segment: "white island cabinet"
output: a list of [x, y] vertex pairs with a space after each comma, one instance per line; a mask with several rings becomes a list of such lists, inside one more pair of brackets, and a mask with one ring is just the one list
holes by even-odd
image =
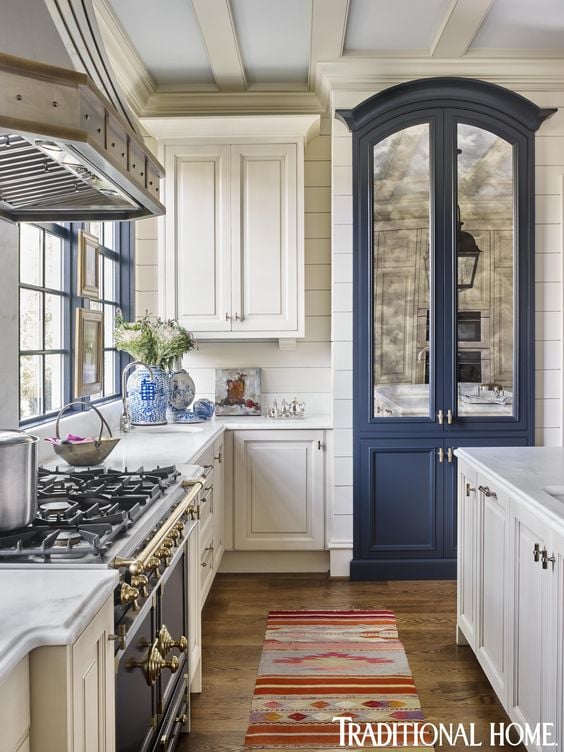
[[564, 450], [539, 448], [458, 449], [458, 600], [457, 639], [460, 644], [469, 644], [512, 721], [533, 731], [547, 723], [553, 739], [529, 736], [527, 750], [538, 752], [564, 748]]

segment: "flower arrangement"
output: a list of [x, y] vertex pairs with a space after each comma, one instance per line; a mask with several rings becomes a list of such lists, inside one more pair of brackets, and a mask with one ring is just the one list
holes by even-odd
[[197, 348], [197, 342], [191, 332], [172, 319], [166, 320], [153, 316], [147, 311], [140, 320], [133, 322], [126, 322], [123, 318], [121, 311], [117, 311], [114, 332], [114, 339], [116, 348], [126, 352], [136, 360], [140, 360], [149, 365], [157, 366], [167, 370], [172, 370], [175, 360], [191, 350]]

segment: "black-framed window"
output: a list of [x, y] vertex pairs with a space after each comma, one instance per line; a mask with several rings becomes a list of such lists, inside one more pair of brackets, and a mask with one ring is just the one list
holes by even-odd
[[[120, 307], [128, 318], [132, 313], [132, 277], [131, 224], [123, 222], [92, 222], [88, 223], [57, 223], [21, 224], [19, 255], [20, 281], [19, 329], [20, 337], [20, 424], [34, 423], [53, 418], [64, 404], [74, 399], [74, 372], [75, 310], [80, 307], [103, 311], [104, 316], [104, 362], [103, 391], [86, 399], [97, 403], [117, 397], [120, 392], [120, 371], [125, 359], [114, 347], [113, 332], [116, 311]], [[99, 298], [77, 297], [78, 241], [81, 228], [99, 239]]]

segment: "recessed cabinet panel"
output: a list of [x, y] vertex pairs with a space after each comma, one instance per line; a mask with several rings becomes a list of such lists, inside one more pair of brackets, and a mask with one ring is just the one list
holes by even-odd
[[362, 465], [366, 470], [363, 474], [369, 481], [361, 493], [371, 501], [363, 508], [360, 529], [365, 548], [370, 557], [394, 559], [408, 557], [442, 556], [442, 508], [440, 504], [443, 477], [441, 471], [442, 443], [420, 440], [417, 445], [383, 440], [378, 442], [363, 442]]
[[323, 454], [323, 432], [282, 430], [278, 431], [236, 431], [234, 437], [235, 465], [235, 550], [318, 550], [323, 548], [324, 526], [323, 482], [324, 465]]
[[231, 330], [231, 276], [228, 228], [229, 205], [228, 176], [229, 149], [223, 145], [212, 150], [200, 147], [192, 154], [180, 155], [177, 160], [177, 182], [176, 199], [178, 266], [177, 288], [178, 292], [178, 319], [191, 329], [203, 331]]
[[233, 278], [240, 281], [234, 285], [232, 305], [234, 313], [233, 331], [256, 330], [291, 330], [297, 328], [297, 277], [296, 156], [296, 146], [292, 144], [275, 145], [254, 145], [232, 146], [232, 214], [231, 233]]

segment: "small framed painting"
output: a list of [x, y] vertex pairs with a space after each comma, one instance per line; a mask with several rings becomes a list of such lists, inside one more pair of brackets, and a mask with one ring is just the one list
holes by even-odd
[[261, 368], [238, 368], [236, 369], [216, 369], [215, 384], [215, 395], [216, 416], [253, 416], [261, 415]]
[[79, 297], [87, 297], [93, 299], [98, 299], [100, 295], [99, 272], [99, 242], [96, 237], [80, 229], [78, 240], [78, 270], [77, 293]]
[[103, 312], [79, 308], [76, 312], [75, 351], [75, 382], [74, 397], [76, 398], [101, 393], [103, 386]]

